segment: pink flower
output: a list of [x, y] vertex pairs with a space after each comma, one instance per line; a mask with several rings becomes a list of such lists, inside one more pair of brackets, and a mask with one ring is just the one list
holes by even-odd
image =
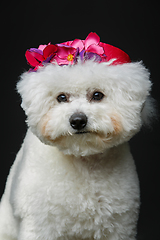
[[53, 64], [55, 60], [57, 61], [58, 65], [64, 65], [73, 64], [74, 62], [75, 57], [76, 55], [77, 49], [71, 46], [70, 46], [63, 44], [59, 44], [55, 45], [57, 46], [57, 52], [53, 60]]
[[[48, 46], [46, 45], [39, 45], [38, 49], [42, 51]], [[47, 44], [50, 45], [50, 44], [51, 43]]]
[[84, 49], [84, 45], [83, 41], [85, 40], [76, 39], [72, 41], [69, 41], [62, 43], [63, 45], [72, 47], [77, 49], [78, 48], [79, 48], [79, 52], [80, 52]]
[[103, 47], [102, 47], [99, 45], [100, 41], [100, 37], [95, 33], [91, 32], [84, 41], [84, 47], [86, 52], [90, 52], [95, 53], [101, 56], [101, 54], [102, 56], [104, 52]]
[[[100, 40], [99, 36], [95, 33], [91, 32], [87, 37], [85, 40], [76, 39], [72, 41], [68, 41], [61, 44], [75, 48], [79, 50], [79, 55], [82, 61], [90, 59], [95, 58], [95, 60], [101, 61], [103, 56], [104, 52], [104, 48], [99, 45], [100, 44]], [[93, 54], [88, 54], [91, 53]]]

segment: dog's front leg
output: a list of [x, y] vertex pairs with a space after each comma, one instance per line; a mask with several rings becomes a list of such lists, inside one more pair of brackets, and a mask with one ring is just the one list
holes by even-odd
[[13, 215], [12, 208], [8, 200], [8, 197], [6, 193], [5, 192], [1, 200], [0, 205], [0, 240], [17, 240], [17, 223]]
[[34, 221], [33, 220], [31, 216], [29, 216], [22, 220], [19, 226], [18, 236], [17, 240], [30, 240], [41, 239], [43, 238], [39, 236], [41, 236], [41, 233], [39, 233], [39, 235], [36, 234]]

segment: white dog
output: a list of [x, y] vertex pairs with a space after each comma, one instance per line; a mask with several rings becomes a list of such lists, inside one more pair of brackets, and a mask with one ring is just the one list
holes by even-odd
[[151, 87], [151, 83], [149, 79], [149, 73], [141, 62], [110, 65], [105, 62], [99, 63], [92, 61], [87, 61], [83, 64], [80, 60], [77, 64], [64, 66], [50, 64], [39, 68], [36, 72], [23, 73], [17, 88], [22, 97], [22, 106], [25, 111], [29, 128], [22, 146], [11, 169], [7, 182], [5, 192], [2, 198], [0, 208], [0, 240], [73, 240], [77, 239], [134, 240], [136, 235], [136, 226], [139, 209], [139, 185], [135, 165], [127, 141], [140, 130], [143, 123], [147, 123], [152, 113], [152, 103], [148, 97]]

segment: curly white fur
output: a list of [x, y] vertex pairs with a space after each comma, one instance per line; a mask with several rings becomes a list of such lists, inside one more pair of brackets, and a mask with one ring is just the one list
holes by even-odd
[[[89, 61], [84, 64], [80, 63], [74, 66], [60, 66], [51, 64], [40, 69], [36, 72], [23, 73], [17, 87], [18, 91], [22, 97], [22, 106], [26, 113], [29, 129], [22, 146], [18, 154], [7, 181], [6, 189], [1, 201], [0, 210], [0, 240], [48, 240], [79, 239], [134, 240], [136, 235], [136, 224], [138, 216], [139, 202], [139, 186], [135, 166], [127, 142], [133, 135], [139, 131], [143, 123], [149, 124], [153, 107], [152, 102], [148, 98], [151, 87], [151, 83], [149, 79], [149, 73], [141, 63], [129, 63], [113, 66], [108, 66], [104, 63], [99, 64]], [[72, 128], [69, 120], [72, 115], [81, 112], [87, 116], [88, 121], [83, 134], [76, 134], [76, 130]], [[104, 98], [100, 101], [92, 101], [92, 96], [95, 91], [103, 92]], [[63, 93], [68, 97], [68, 101], [59, 103], [56, 96]]]

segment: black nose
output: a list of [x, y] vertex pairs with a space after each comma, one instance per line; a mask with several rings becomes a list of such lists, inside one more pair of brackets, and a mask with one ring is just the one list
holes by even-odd
[[70, 120], [70, 125], [71, 125], [73, 129], [80, 130], [84, 128], [86, 126], [87, 122], [87, 116], [85, 114], [81, 113], [75, 113], [70, 117], [69, 122]]

